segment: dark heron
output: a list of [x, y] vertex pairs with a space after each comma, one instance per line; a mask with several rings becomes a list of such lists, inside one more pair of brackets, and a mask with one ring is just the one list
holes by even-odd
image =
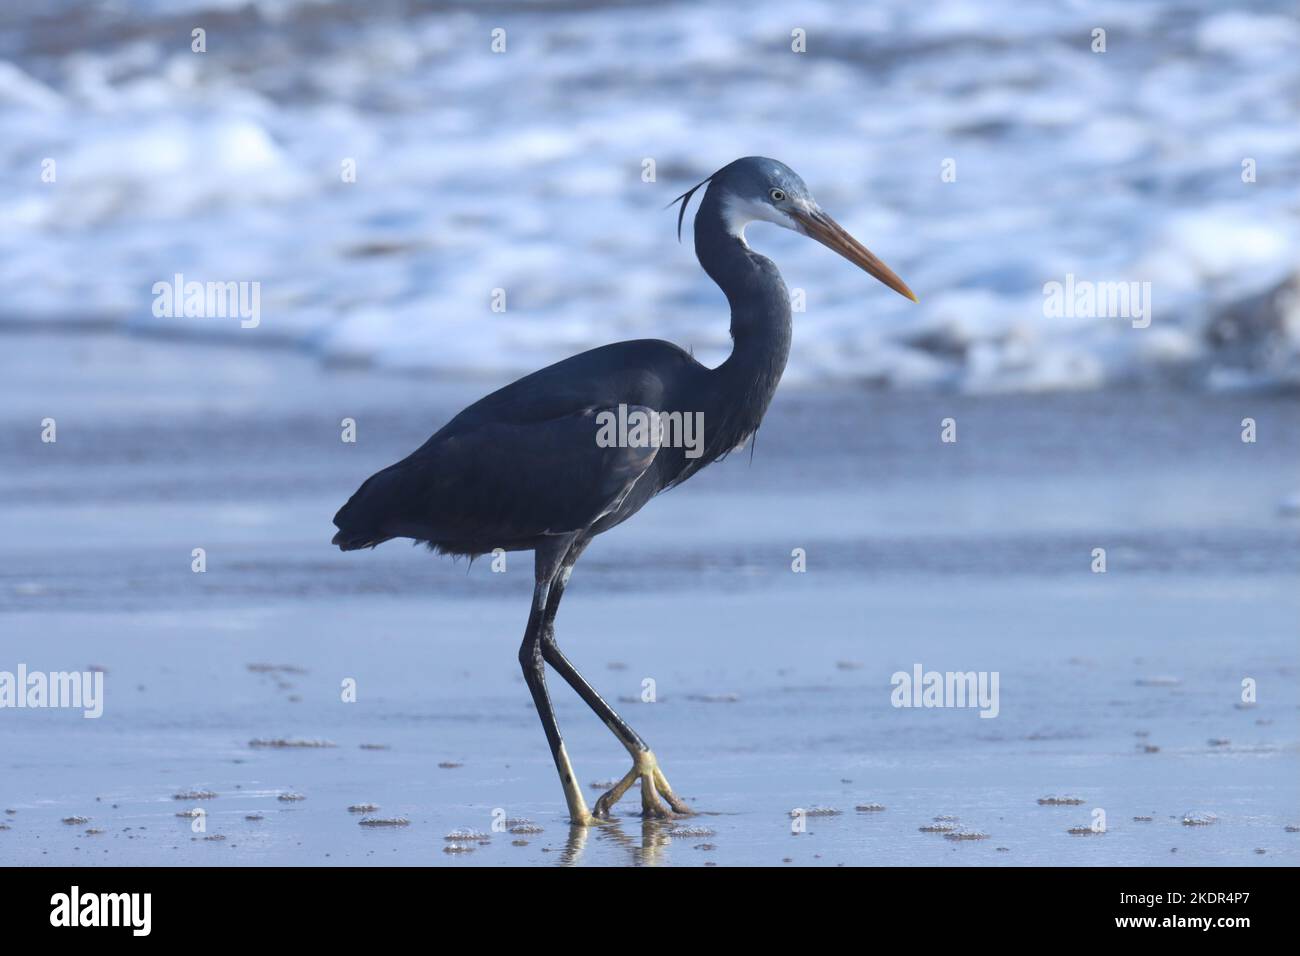
[[[791, 339], [791, 308], [787, 290], [774, 263], [751, 249], [743, 235], [748, 222], [768, 221], [818, 240], [902, 295], [917, 300], [900, 278], [821, 210], [801, 178], [782, 162], [749, 156], [729, 164], [679, 197], [678, 236], [691, 195], [707, 184], [694, 222], [695, 250], [701, 266], [725, 294], [731, 308], [732, 355], [716, 368], [705, 367], [680, 347], [658, 339], [620, 342], [581, 353], [517, 380], [464, 409], [409, 457], [371, 476], [336, 514], [334, 543], [345, 551], [375, 546], [392, 538], [411, 538], [442, 554], [476, 556], [500, 549], [535, 553], [535, 587], [519, 659], [561, 779], [571, 821], [582, 826], [608, 817], [612, 807], [639, 778], [643, 814], [658, 817], [691, 811], [674, 793], [648, 745], [574, 668], [555, 642], [555, 617], [573, 566], [593, 538], [627, 520], [655, 496], [744, 444], [758, 428], [786, 366]], [[549, 664], [593, 710], [631, 754], [633, 767], [589, 812], [564, 746], [545, 682], [544, 664]], [[664, 439], [665, 423], [702, 421], [703, 435], [692, 448]], [[609, 440], [613, 419], [651, 425], [619, 430], [619, 440]]]

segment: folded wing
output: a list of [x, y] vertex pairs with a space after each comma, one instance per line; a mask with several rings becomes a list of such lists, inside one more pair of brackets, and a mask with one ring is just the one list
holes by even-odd
[[[601, 447], [603, 411], [618, 415], [615, 407], [592, 407], [547, 419], [521, 422], [477, 421], [445, 429], [414, 454], [369, 478], [334, 517], [339, 531], [334, 540], [343, 550], [370, 547], [394, 537], [412, 537], [440, 550], [458, 553], [485, 553], [497, 547], [522, 547], [541, 535], [570, 533], [587, 527], [617, 506], [654, 462], [658, 448], [654, 445]], [[648, 407], [626, 406], [625, 414], [652, 412]]]

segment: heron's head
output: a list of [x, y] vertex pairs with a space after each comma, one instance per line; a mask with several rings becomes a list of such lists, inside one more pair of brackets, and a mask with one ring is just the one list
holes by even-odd
[[916, 302], [918, 298], [895, 273], [823, 211], [800, 176], [782, 162], [763, 157], [746, 157], [734, 161], [683, 195], [678, 225], [679, 230], [691, 194], [707, 183], [710, 200], [716, 195], [719, 210], [727, 231], [743, 240], [745, 225], [755, 221], [770, 222], [814, 239], [838, 253], [898, 293]]

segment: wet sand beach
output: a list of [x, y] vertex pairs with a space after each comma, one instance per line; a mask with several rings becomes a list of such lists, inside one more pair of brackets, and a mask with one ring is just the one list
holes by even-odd
[[[332, 865], [724, 865], [1295, 865], [1299, 860], [1300, 770], [1299, 519], [1282, 505], [1300, 489], [1300, 423], [1294, 394], [1119, 390], [1005, 397], [822, 388], [782, 389], [756, 443], [659, 500], [593, 546], [577, 569], [558, 622], [561, 647], [653, 746], [672, 784], [700, 813], [671, 823], [643, 823], [626, 797], [615, 825], [571, 834], [549, 754], [515, 661], [531, 584], [531, 555], [458, 564], [395, 541], [373, 552], [342, 554], [329, 546], [332, 513], [366, 475], [408, 453], [460, 406], [500, 383], [490, 378], [447, 379], [324, 365], [297, 353], [114, 335], [5, 333], [0, 358], [0, 671], [103, 671], [103, 717], [88, 720], [76, 709], [0, 709], [0, 862], [21, 864]], [[923, 670], [998, 673], [997, 717], [981, 718], [978, 708], [893, 707], [891, 677]], [[573, 761], [585, 784], [619, 778], [627, 756], [561, 680], [548, 679]], [[356, 419], [357, 443], [340, 442], [340, 420]], [[1240, 441], [1242, 418], [1256, 419], [1258, 442]], [[939, 441], [945, 417], [956, 419], [957, 443]], [[57, 421], [57, 442], [41, 443], [42, 419]], [[1107, 572], [1093, 573], [1093, 548], [1106, 548]], [[206, 571], [191, 571], [193, 548], [205, 549]]]

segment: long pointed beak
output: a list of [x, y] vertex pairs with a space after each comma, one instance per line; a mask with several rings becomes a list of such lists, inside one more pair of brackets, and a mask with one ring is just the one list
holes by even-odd
[[919, 302], [918, 298], [903, 281], [887, 266], [830, 217], [818, 208], [807, 212], [793, 209], [790, 214], [799, 224], [805, 233], [850, 261], [895, 291], [914, 302]]

